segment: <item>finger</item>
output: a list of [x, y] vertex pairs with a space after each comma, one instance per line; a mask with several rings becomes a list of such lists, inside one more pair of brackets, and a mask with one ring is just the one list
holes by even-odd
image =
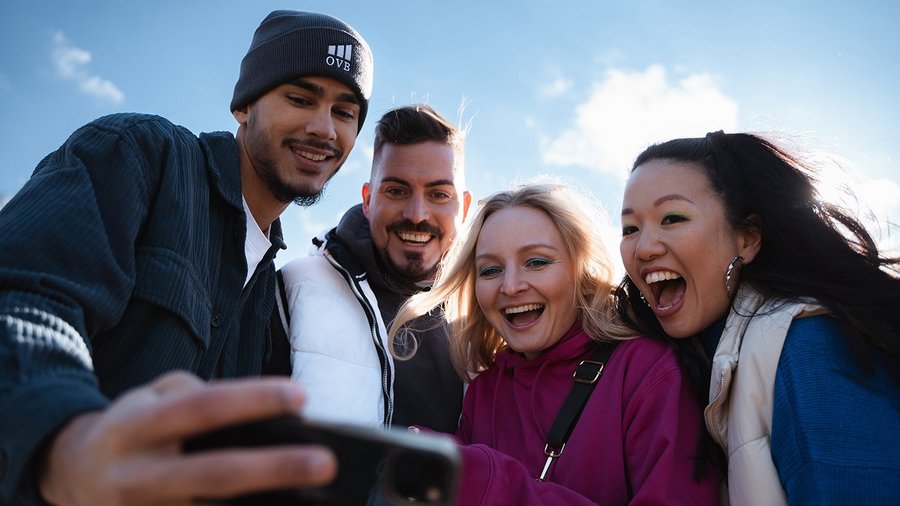
[[162, 387], [163, 393], [151, 402], [136, 406], [121, 429], [133, 437], [150, 445], [182, 440], [187, 437], [218, 428], [243, 422], [288, 414], [298, 414], [305, 399], [305, 393], [302, 388], [287, 379], [270, 379], [234, 380], [208, 383], [198, 387], [187, 382], [179, 385], [167, 384]]
[[174, 371], [161, 376], [150, 384], [151, 389], [162, 396], [171, 391], [183, 391], [189, 389], [197, 389], [202, 388], [207, 384], [202, 379], [192, 374], [182, 371]]
[[119, 421], [127, 424], [129, 417], [139, 417], [144, 415], [146, 410], [153, 408], [160, 398], [171, 392], [179, 392], [184, 393], [190, 390], [197, 390], [203, 388], [207, 383], [198, 377], [184, 371], [175, 371], [163, 375], [147, 385], [129, 390], [117, 399], [115, 406]]
[[165, 484], [165, 490], [175, 498], [192, 497], [208, 499], [218, 499], [267, 490], [323, 486], [331, 482], [336, 475], [338, 463], [333, 453], [324, 447], [314, 446], [282, 446], [261, 449], [223, 450], [188, 455], [166, 465], [158, 466], [143, 476], [147, 483]]

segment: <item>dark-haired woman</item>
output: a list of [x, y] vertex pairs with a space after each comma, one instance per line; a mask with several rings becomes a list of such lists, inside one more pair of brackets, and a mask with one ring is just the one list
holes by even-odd
[[617, 292], [620, 315], [640, 332], [680, 341], [683, 361], [710, 365], [709, 404], [705, 412], [707, 427], [728, 457], [728, 481], [731, 504], [900, 504], [900, 259], [882, 256], [870, 235], [852, 213], [819, 199], [814, 172], [784, 150], [757, 135], [716, 133], [701, 138], [678, 139], [649, 147], [637, 158], [626, 186], [623, 202], [621, 252], [628, 276]]

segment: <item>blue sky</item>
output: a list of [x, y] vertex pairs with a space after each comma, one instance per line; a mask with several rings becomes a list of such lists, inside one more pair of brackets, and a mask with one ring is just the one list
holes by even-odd
[[[388, 108], [425, 100], [458, 123], [470, 125], [467, 146], [468, 183], [476, 199], [519, 181], [550, 173], [594, 193], [610, 210], [612, 254], [617, 257], [617, 218], [624, 176], [634, 156], [649, 142], [715, 130], [769, 132], [811, 152], [824, 166], [842, 165], [845, 179], [878, 216], [900, 223], [900, 97], [896, 90], [900, 79], [900, 3], [869, 0], [853, 2], [760, 0], [755, 2], [607, 0], [567, 2], [545, 0], [424, 2], [378, 1], [210, 1], [160, 0], [153, 2], [33, 0], [0, 0], [0, 204], [20, 189], [41, 157], [59, 146], [74, 129], [99, 116], [124, 110], [159, 114], [196, 132], [237, 128], [228, 107], [240, 63], [256, 26], [271, 10], [284, 8], [325, 12], [349, 22], [363, 34], [375, 54], [375, 81], [368, 120], [346, 165], [332, 181], [321, 204], [307, 209], [291, 207], [283, 217], [289, 247], [278, 263], [306, 253], [309, 237], [334, 223], [346, 208], [360, 201], [360, 185], [368, 179], [373, 123]], [[900, 249], [900, 231], [882, 228], [884, 244]]]

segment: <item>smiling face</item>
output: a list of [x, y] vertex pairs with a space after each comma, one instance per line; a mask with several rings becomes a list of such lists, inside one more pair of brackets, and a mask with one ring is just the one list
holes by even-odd
[[242, 191], [252, 207], [285, 205], [293, 201], [303, 205], [309, 205], [317, 201], [329, 179], [335, 174], [346, 159], [355, 143], [360, 109], [358, 99], [349, 87], [333, 79], [321, 77], [304, 77], [274, 88], [249, 105], [232, 113], [241, 125], [237, 136], [241, 152]]
[[373, 165], [372, 180], [362, 187], [363, 210], [369, 221], [374, 245], [382, 258], [395, 273], [413, 281], [432, 280], [442, 256], [448, 249], [467, 211], [471, 198], [468, 193], [457, 187], [460, 168], [456, 150], [451, 146], [435, 141], [427, 141], [413, 144], [385, 144]]
[[539, 209], [523, 206], [515, 206], [499, 210], [487, 217], [479, 234], [475, 250], [475, 293], [478, 304], [485, 317], [513, 350], [522, 353], [528, 358], [533, 358], [557, 342], [576, 321], [578, 314], [575, 304], [576, 271], [572, 258], [558, 229], [548, 215]]
[[751, 261], [760, 247], [756, 232], [737, 230], [726, 221], [724, 205], [720, 197], [714, 193], [701, 165], [657, 158], [638, 166], [630, 175], [623, 197], [621, 254], [628, 275], [643, 294], [667, 334], [676, 338], [685, 338], [697, 334], [728, 314], [731, 298], [724, 287], [727, 267], [735, 255], [741, 255], [745, 264]]

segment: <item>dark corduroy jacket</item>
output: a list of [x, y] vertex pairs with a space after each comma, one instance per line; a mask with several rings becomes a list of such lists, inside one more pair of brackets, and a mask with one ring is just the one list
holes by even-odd
[[259, 375], [272, 354], [268, 325], [274, 302], [275, 282], [274, 255], [283, 245], [279, 221], [274, 222], [270, 235], [273, 246], [244, 288], [246, 217], [242, 204], [237, 143], [229, 132], [196, 135], [157, 116], [122, 114], [103, 117], [79, 129], [56, 151], [45, 157], [19, 193], [0, 212], [0, 486], [0, 504], [38, 504], [31, 461], [44, 440], [67, 420], [84, 411], [102, 408], [120, 393], [174, 369], [188, 370], [204, 378]]

